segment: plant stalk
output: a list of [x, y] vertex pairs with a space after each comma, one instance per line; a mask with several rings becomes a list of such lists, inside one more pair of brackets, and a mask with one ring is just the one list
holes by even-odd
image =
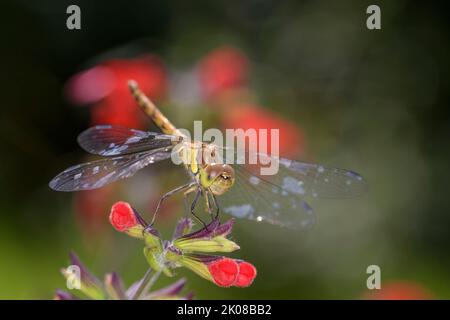
[[132, 298], [132, 300], [138, 300], [144, 291], [145, 288], [152, 277], [151, 276], [153, 270], [150, 267], [146, 272], [137, 289], [135, 293]]

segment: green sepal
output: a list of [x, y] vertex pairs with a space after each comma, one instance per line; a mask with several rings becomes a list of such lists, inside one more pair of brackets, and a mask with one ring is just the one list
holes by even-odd
[[174, 241], [173, 246], [185, 252], [192, 252], [207, 253], [220, 252], [225, 253], [232, 252], [240, 248], [236, 243], [230, 240], [223, 236], [217, 236], [209, 239], [207, 238], [180, 238]]
[[142, 225], [138, 224], [124, 231], [124, 233], [125, 233], [130, 236], [139, 239], [143, 239], [144, 237], [144, 228]]
[[213, 282], [213, 279], [206, 264], [196, 259], [191, 258], [189, 255], [185, 255], [181, 256], [179, 260], [178, 259], [179, 264], [189, 269], [201, 277], [205, 279]]

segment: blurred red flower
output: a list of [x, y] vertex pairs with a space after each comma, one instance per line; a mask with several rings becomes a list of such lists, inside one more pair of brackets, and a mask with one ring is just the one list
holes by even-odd
[[75, 194], [74, 203], [75, 210], [78, 219], [84, 230], [90, 233], [95, 233], [106, 226], [105, 221], [106, 213], [112, 204], [113, 194], [117, 191], [113, 184], [99, 189], [84, 191], [80, 191]]
[[[163, 223], [171, 222], [174, 217], [179, 213], [179, 210], [185, 208], [179, 204], [176, 200], [176, 198], [170, 197], [165, 199], [159, 209], [157, 214], [158, 222]], [[149, 196], [149, 200], [147, 201], [148, 205], [147, 207], [149, 212], [153, 214], [157, 207], [158, 203], [161, 199], [162, 194], [164, 194], [164, 190], [159, 194], [153, 194]], [[160, 176], [158, 176], [154, 179], [156, 179]]]
[[[92, 104], [91, 113], [91, 125], [104, 124], [114, 124], [132, 128], [143, 129], [147, 127], [148, 119], [136, 104], [128, 89], [127, 81], [133, 79], [139, 82], [142, 91], [155, 100], [161, 99], [166, 93], [168, 84], [166, 70], [159, 58], [152, 54], [132, 59], [116, 59], [105, 61], [98, 65], [78, 73], [68, 80], [65, 87], [65, 94], [72, 103], [81, 105]], [[104, 214], [111, 203], [111, 196], [115, 187], [106, 187], [100, 189], [76, 193], [75, 198], [75, 208], [83, 227], [97, 231], [104, 225]]]
[[233, 47], [225, 46], [216, 49], [206, 55], [199, 63], [198, 73], [201, 91], [205, 99], [214, 99], [225, 91], [242, 87], [247, 85], [248, 69], [249, 64], [246, 56], [239, 50]]
[[380, 290], [372, 290], [366, 293], [363, 298], [373, 300], [423, 300], [432, 299], [431, 294], [421, 285], [417, 283], [412, 282], [398, 281], [383, 283]]
[[127, 81], [133, 79], [139, 83], [142, 91], [152, 99], [157, 100], [161, 98], [166, 94], [167, 88], [167, 74], [165, 68], [162, 63], [156, 56], [149, 55], [132, 59], [116, 59], [106, 61], [97, 66], [74, 75], [66, 84], [65, 93], [69, 100], [76, 104], [94, 104], [91, 113], [91, 124], [114, 124], [143, 129], [146, 125], [147, 121], [141, 110], [137, 107], [135, 102], [128, 90]]
[[270, 133], [270, 129], [279, 129], [279, 150], [280, 156], [294, 158], [304, 155], [305, 147], [304, 133], [299, 127], [289, 120], [285, 119], [274, 113], [254, 105], [235, 105], [223, 111], [222, 118], [222, 126], [226, 129], [235, 129], [240, 128], [245, 130], [249, 129], [253, 129], [257, 130], [262, 129], [267, 129], [267, 153], [271, 153], [270, 146], [271, 146]]

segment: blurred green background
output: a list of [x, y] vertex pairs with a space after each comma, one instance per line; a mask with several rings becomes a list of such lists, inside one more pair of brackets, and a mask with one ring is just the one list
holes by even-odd
[[[144, 170], [134, 178], [117, 183], [119, 189], [106, 199], [104, 210], [90, 209], [98, 202], [95, 197], [85, 203], [72, 194], [54, 192], [47, 187], [50, 179], [68, 166], [86, 160], [86, 155], [76, 144], [76, 135], [90, 125], [90, 106], [78, 107], [64, 95], [65, 84], [73, 75], [113, 58], [127, 59], [146, 52], [159, 56], [168, 73], [168, 91], [158, 103], [178, 126], [189, 128], [194, 119], [204, 119], [211, 127], [217, 125], [219, 112], [207, 101], [190, 97], [190, 73], [210, 51], [223, 46], [237, 47], [248, 60], [249, 75], [245, 98], [295, 124], [303, 137], [299, 157], [329, 165], [352, 169], [362, 174], [369, 183], [369, 193], [357, 199], [311, 201], [319, 219], [313, 230], [301, 233], [238, 220], [232, 236], [242, 249], [232, 255], [251, 262], [258, 268], [258, 276], [251, 288], [219, 288], [186, 270], [180, 270], [196, 298], [359, 299], [366, 294], [367, 266], [374, 264], [381, 266], [383, 286], [405, 283], [419, 292], [420, 297], [450, 298], [450, 264], [449, 129], [448, 99], [450, 91], [447, 71], [449, 67], [448, 7], [443, 2], [381, 1], [293, 1], [255, 0], [243, 2], [217, 1], [97, 1], [2, 1], [0, 13], [2, 43], [0, 82], [2, 106], [0, 112], [0, 299], [50, 299], [56, 288], [64, 288], [65, 282], [58, 269], [68, 264], [68, 251], [74, 250], [89, 268], [99, 276], [111, 271], [118, 271], [129, 285], [143, 275], [146, 269], [141, 243], [112, 230], [107, 219], [109, 205], [118, 200], [129, 201], [148, 217], [152, 207], [146, 201], [179, 184], [184, 177], [168, 163]], [[73, 31], [66, 29], [66, 7], [71, 4], [79, 4], [82, 14], [82, 30]], [[371, 31], [366, 28], [366, 9], [369, 4], [379, 4], [382, 14], [382, 30]], [[176, 200], [158, 228], [168, 237], [177, 218], [183, 213]], [[83, 210], [92, 210], [97, 218], [83, 216]], [[174, 280], [161, 277], [157, 288]], [[176, 80], [187, 73], [180, 90]]]

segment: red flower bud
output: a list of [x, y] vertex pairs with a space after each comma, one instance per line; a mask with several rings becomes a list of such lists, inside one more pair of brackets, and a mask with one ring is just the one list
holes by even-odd
[[233, 285], [239, 287], [247, 287], [251, 285], [256, 276], [257, 272], [256, 268], [251, 264], [247, 262], [243, 261], [239, 262], [238, 261], [239, 271], [238, 275], [236, 279], [236, 280]]
[[228, 287], [232, 286], [235, 282], [237, 278], [239, 271], [239, 267], [236, 261], [232, 259], [228, 258], [221, 258], [223, 259], [216, 260], [208, 264], [208, 269], [215, 283], [219, 286], [224, 287]]
[[121, 232], [125, 231], [130, 228], [136, 226], [138, 222], [136, 215], [133, 208], [127, 203], [122, 201], [118, 201], [112, 206], [111, 211], [109, 218], [110, 222], [115, 229]]

